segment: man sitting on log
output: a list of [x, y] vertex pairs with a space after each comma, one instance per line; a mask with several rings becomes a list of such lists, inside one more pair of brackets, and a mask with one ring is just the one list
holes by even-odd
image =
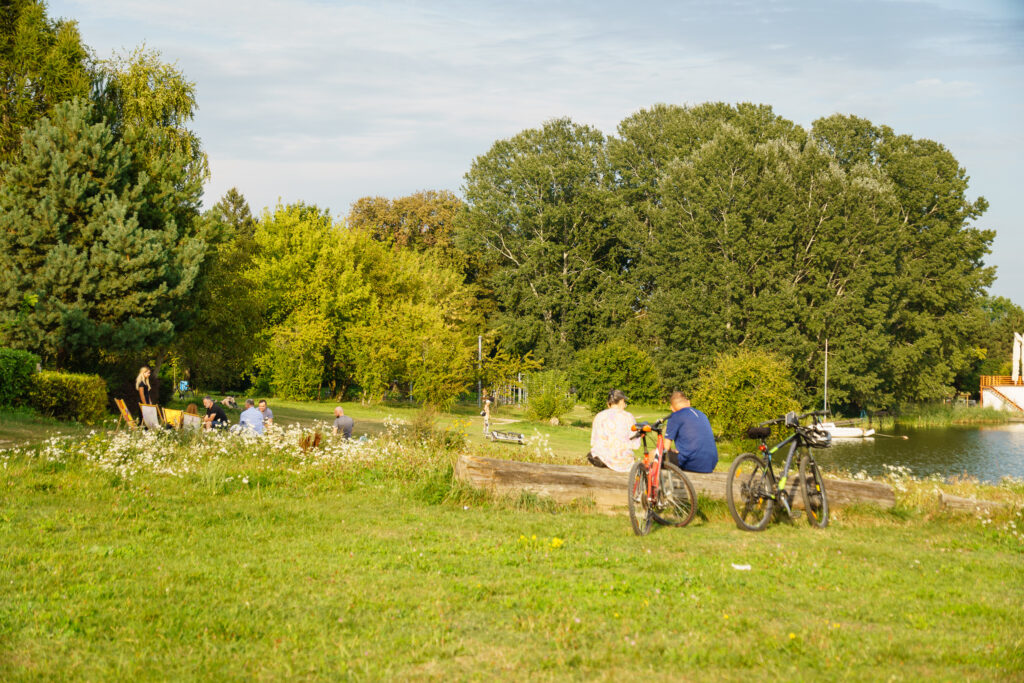
[[625, 410], [627, 400], [625, 394], [617, 389], [610, 392], [607, 402], [608, 408], [595, 415], [592, 426], [591, 449], [587, 456], [588, 462], [597, 467], [606, 467], [615, 471], [628, 472], [635, 461], [632, 451], [640, 446], [639, 440], [630, 439], [634, 435], [631, 428], [635, 423], [635, 417]]
[[679, 466], [681, 470], [702, 473], [713, 472], [718, 461], [717, 447], [709, 420], [704, 413], [692, 407], [689, 398], [682, 391], [674, 391], [669, 399], [673, 412], [668, 419], [665, 431], [665, 438], [673, 442], [676, 449], [666, 452], [666, 459]]

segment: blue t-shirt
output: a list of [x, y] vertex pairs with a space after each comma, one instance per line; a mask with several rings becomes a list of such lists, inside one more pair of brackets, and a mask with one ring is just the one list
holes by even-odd
[[258, 434], [263, 434], [264, 428], [263, 414], [256, 407], [250, 407], [241, 413], [239, 424], [250, 429]]
[[672, 413], [667, 422], [665, 437], [673, 441], [679, 455], [677, 465], [683, 470], [706, 473], [713, 471], [718, 461], [718, 454], [710, 422], [704, 413], [692, 407], [687, 407]]

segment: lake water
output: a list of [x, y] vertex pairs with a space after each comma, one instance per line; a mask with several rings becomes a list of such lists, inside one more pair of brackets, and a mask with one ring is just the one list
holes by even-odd
[[860, 440], [846, 439], [836, 440], [832, 448], [815, 450], [815, 458], [825, 471], [845, 470], [852, 473], [864, 470], [870, 475], [880, 475], [885, 473], [884, 465], [908, 467], [915, 476], [922, 477], [935, 474], [945, 477], [967, 474], [987, 482], [998, 482], [1004, 475], [1024, 479], [1024, 423], [1012, 423], [1007, 425], [916, 429], [887, 430], [886, 433], [909, 436], [908, 440], [879, 437]]

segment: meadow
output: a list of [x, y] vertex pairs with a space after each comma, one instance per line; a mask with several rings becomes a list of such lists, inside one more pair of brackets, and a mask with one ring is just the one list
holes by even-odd
[[[0, 679], [124, 679], [231, 678], [384, 679], [619, 679], [649, 674], [688, 678], [737, 679], [751, 676], [912, 680], [923, 678], [1019, 680], [1024, 667], [1024, 635], [1019, 628], [1024, 602], [1024, 484], [1011, 481], [984, 490], [988, 497], [1017, 505], [995, 514], [954, 515], [931, 507], [933, 482], [901, 481], [895, 510], [845, 508], [826, 531], [781, 522], [760, 535], [738, 531], [721, 503], [701, 500], [702, 516], [686, 529], [659, 529], [646, 538], [634, 537], [625, 518], [557, 507], [535, 498], [495, 499], [452, 482], [451, 467], [458, 454], [491, 447], [463, 434], [468, 417], [452, 416], [449, 428], [379, 415], [381, 429], [362, 443], [327, 440], [321, 448], [303, 450], [297, 443], [313, 424], [276, 430], [267, 439], [122, 432], [49, 438], [36, 445], [0, 453]], [[526, 445], [514, 451], [517, 457], [559, 457]], [[948, 486], [961, 494], [980, 487], [961, 481]], [[291, 407], [274, 405], [282, 423]]]

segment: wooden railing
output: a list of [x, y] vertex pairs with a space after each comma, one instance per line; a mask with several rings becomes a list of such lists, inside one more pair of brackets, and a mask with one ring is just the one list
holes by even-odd
[[1014, 383], [1012, 376], [1006, 375], [1008, 376], [980, 376], [980, 387], [1005, 386], [1024, 385], [1024, 377], [1021, 377]]

